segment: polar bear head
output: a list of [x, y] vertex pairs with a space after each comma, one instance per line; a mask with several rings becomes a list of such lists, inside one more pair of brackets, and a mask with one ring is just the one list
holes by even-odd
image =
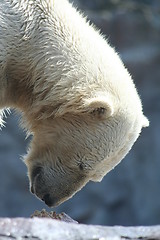
[[43, 122], [37, 127], [29, 154], [26, 161], [29, 171], [29, 175], [31, 186], [31, 191], [44, 201], [49, 206], [54, 206], [58, 205], [66, 200], [83, 187], [88, 181], [100, 181], [106, 173], [110, 171], [113, 167], [117, 165], [128, 152], [139, 135], [142, 127], [143, 126], [147, 125], [147, 119], [133, 109], [127, 112], [127, 108], [120, 109], [121, 104], [119, 104], [119, 108], [114, 106], [114, 104], [106, 98], [98, 97], [86, 101], [83, 112], [78, 114], [71, 113], [67, 113], [60, 117], [48, 119]]

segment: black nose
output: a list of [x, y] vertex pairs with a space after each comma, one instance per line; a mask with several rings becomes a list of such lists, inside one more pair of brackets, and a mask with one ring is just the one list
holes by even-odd
[[42, 199], [42, 201], [44, 201], [46, 205], [48, 205], [50, 207], [54, 205], [54, 201], [51, 199], [50, 194], [45, 194]]

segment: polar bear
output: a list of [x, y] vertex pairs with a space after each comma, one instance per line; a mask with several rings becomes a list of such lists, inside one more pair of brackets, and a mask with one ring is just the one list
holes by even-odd
[[50, 206], [56, 206], [68, 199], [90, 181], [99, 181], [124, 158], [140, 134], [142, 127], [148, 126], [148, 120], [143, 114], [141, 101], [131, 77], [118, 55], [103, 36], [66, 0], [0, 0], [0, 90], [1, 126], [3, 111], [7, 108], [15, 108], [22, 112], [24, 126], [33, 137], [25, 162], [27, 166], [31, 192]]

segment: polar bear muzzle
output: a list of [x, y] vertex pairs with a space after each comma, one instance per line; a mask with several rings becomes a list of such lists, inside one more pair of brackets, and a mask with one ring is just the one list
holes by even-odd
[[88, 178], [84, 175], [82, 170], [81, 169], [80, 174], [75, 174], [75, 172], [70, 170], [70, 172], [68, 172], [69, 170], [64, 171], [60, 173], [55, 169], [51, 168], [41, 167], [39, 166], [34, 168], [31, 174], [31, 192], [34, 194], [43, 201], [50, 207], [56, 206], [60, 204], [71, 197], [72, 197], [73, 194], [79, 190], [85, 185], [88, 180]]

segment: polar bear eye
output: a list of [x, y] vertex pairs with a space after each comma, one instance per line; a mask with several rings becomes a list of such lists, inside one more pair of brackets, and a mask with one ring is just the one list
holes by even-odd
[[78, 165], [80, 170], [83, 171], [84, 169], [84, 165], [81, 161], [81, 163], [78, 164], [80, 165]]

